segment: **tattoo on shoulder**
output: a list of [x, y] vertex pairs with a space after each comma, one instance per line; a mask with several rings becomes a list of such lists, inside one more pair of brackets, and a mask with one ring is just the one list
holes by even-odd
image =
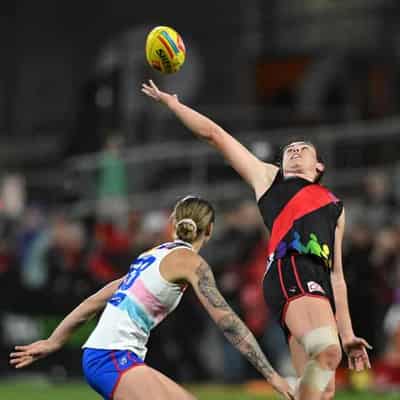
[[202, 294], [215, 308], [219, 308], [226, 309], [230, 308], [226, 301], [220, 293], [216, 285], [215, 279], [211, 270], [208, 264], [202, 261], [196, 270], [196, 274], [198, 278], [198, 285], [199, 289]]

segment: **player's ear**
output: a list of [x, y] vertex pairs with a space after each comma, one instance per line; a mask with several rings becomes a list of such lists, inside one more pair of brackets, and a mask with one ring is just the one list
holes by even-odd
[[208, 240], [212, 235], [214, 227], [214, 223], [212, 222], [210, 222], [210, 223], [207, 227], [205, 231], [205, 235], [207, 238]]
[[325, 165], [321, 162], [317, 162], [316, 166], [316, 170], [318, 174], [319, 174], [325, 171]]

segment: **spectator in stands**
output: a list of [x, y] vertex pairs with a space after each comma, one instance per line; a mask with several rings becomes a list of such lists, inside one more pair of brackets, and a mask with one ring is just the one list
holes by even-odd
[[128, 199], [127, 201], [128, 189], [127, 176], [125, 163], [121, 156], [122, 140], [120, 136], [115, 135], [110, 137], [107, 141], [99, 163], [99, 172], [97, 190], [98, 205], [97, 209], [98, 215], [100, 219], [110, 221], [121, 226], [125, 226], [128, 212]]
[[52, 241], [50, 246], [46, 254], [46, 259], [48, 274], [48, 280], [46, 288], [47, 294], [52, 298], [57, 298], [57, 307], [67, 310], [87, 296], [92, 292], [94, 288], [89, 278], [86, 263], [86, 241], [83, 226], [78, 222], [66, 220], [54, 226]]
[[400, 390], [400, 285], [396, 290], [395, 303], [390, 308], [384, 320], [384, 329], [386, 342], [385, 351], [382, 358], [375, 363], [374, 372], [375, 370], [375, 384], [381, 389]]
[[44, 288], [48, 281], [48, 270], [46, 260], [46, 254], [51, 245], [53, 235], [57, 225], [64, 223], [62, 215], [55, 215], [46, 219], [44, 215], [36, 214], [36, 210], [32, 210], [33, 214], [28, 213], [26, 220], [23, 224], [20, 239], [19, 253], [21, 264], [21, 284], [28, 290], [39, 290]]
[[19, 270], [17, 266], [17, 254], [16, 256], [14, 237], [8, 235], [8, 231], [4, 230], [0, 223], [1, 228], [0, 235], [0, 299], [3, 311], [7, 311], [7, 305], [11, 310], [17, 297], [13, 294], [18, 291], [19, 283]]
[[131, 251], [131, 241], [126, 231], [119, 226], [108, 222], [99, 222], [95, 227], [95, 245], [89, 256], [88, 263], [89, 273], [96, 287], [103, 286], [105, 283], [118, 278], [122, 275], [126, 273], [127, 268], [134, 257]]
[[[367, 225], [362, 221], [358, 221], [351, 226], [348, 232], [343, 260], [346, 267], [345, 270], [346, 281], [348, 285], [349, 303], [354, 329], [361, 330], [366, 333], [366, 338], [374, 347], [374, 352], [377, 347], [377, 342], [375, 320], [375, 316], [378, 311], [376, 303], [376, 292], [373, 285], [376, 281], [375, 270], [371, 261], [371, 256], [374, 244], [373, 238]], [[365, 318], [365, 311], [366, 307], [369, 311], [371, 318]]]
[[360, 214], [359, 219], [363, 219], [364, 221], [370, 229], [378, 229], [386, 224], [392, 223], [391, 222], [395, 206], [394, 194], [390, 190], [389, 181], [387, 175], [382, 171], [378, 171], [367, 174], [365, 179], [364, 186], [365, 192], [360, 199], [361, 201]]
[[371, 283], [372, 289], [376, 291], [375, 296], [375, 301], [377, 312], [375, 315], [376, 335], [379, 340], [376, 345], [378, 353], [384, 349], [385, 345], [384, 335], [382, 330], [384, 318], [388, 310], [395, 300], [396, 291], [399, 286], [400, 261], [398, 251], [400, 244], [398, 232], [394, 227], [386, 227], [375, 234], [373, 251], [371, 255], [371, 259], [374, 270], [375, 280]]

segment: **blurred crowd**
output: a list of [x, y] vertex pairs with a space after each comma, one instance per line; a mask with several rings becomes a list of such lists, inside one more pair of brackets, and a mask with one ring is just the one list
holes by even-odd
[[[30, 205], [15, 213], [7, 212], [2, 203], [0, 222], [0, 294], [3, 313], [31, 315], [63, 315], [104, 284], [125, 274], [132, 260], [143, 250], [170, 239], [171, 231], [169, 216], [170, 210], [162, 209], [144, 213], [129, 209], [123, 194], [123, 184], [114, 183], [115, 191], [99, 191], [98, 207], [92, 215], [76, 219], [59, 209], [49, 210], [39, 205]], [[395, 190], [395, 178], [387, 176], [383, 171], [365, 175], [364, 191], [355, 197], [344, 198], [347, 216], [347, 231], [344, 241], [344, 265], [348, 286], [349, 300], [355, 333], [364, 337], [373, 345], [372, 355], [375, 381], [384, 388], [400, 384], [400, 252], [400, 226], [399, 197]], [[214, 239], [206, 246], [203, 254], [213, 268], [222, 293], [255, 334], [273, 363], [284, 373], [291, 373], [286, 343], [278, 324], [270, 318], [263, 299], [261, 283], [265, 267], [267, 233], [254, 201], [245, 200], [237, 203], [217, 205], [217, 219]], [[189, 292], [177, 311], [154, 332], [151, 339], [148, 362], [181, 381], [195, 381], [218, 379], [236, 382], [256, 376], [241, 356], [217, 332], [193, 295]]]
[[374, 360], [375, 382], [383, 387], [394, 385], [400, 386], [400, 255], [398, 251], [400, 244], [400, 215], [398, 189], [398, 178], [396, 174], [390, 177], [382, 172], [374, 172], [365, 176], [364, 192], [348, 203], [347, 210], [348, 229], [344, 241], [344, 264], [348, 287], [349, 301], [355, 332], [366, 337], [374, 347], [372, 353]]

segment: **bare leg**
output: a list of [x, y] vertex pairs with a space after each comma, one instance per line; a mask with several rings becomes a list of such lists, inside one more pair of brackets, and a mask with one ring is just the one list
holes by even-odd
[[196, 400], [195, 397], [173, 381], [154, 369], [147, 366], [138, 366], [128, 371], [124, 374], [119, 382], [114, 394], [113, 400], [146, 400], [150, 399], [159, 400]]
[[309, 359], [300, 343], [298, 342], [294, 336], [291, 336], [289, 342], [289, 347], [291, 354], [292, 363], [297, 375], [299, 378], [303, 375], [305, 366]]
[[[300, 343], [291, 335], [289, 342], [289, 347], [290, 349], [292, 362], [296, 372], [298, 379], [303, 375], [306, 363], [310, 360], [308, 357]], [[333, 378], [329, 383], [325, 391], [322, 395], [321, 400], [330, 400], [334, 398], [335, 392], [335, 379]]]
[[[308, 297], [302, 297], [293, 301], [289, 306], [285, 318], [285, 322], [293, 336], [290, 341], [290, 347], [292, 355], [292, 359], [297, 373], [303, 375], [306, 363], [308, 362], [308, 358], [299, 342], [302, 337], [315, 329], [323, 327], [330, 326], [336, 330], [336, 322], [331, 308], [328, 301], [322, 298]], [[323, 393], [308, 384], [302, 383], [299, 388], [298, 400], [326, 400], [332, 398], [334, 391], [334, 378]], [[322, 369], [329, 370], [335, 370], [340, 361], [341, 355], [341, 349], [337, 346], [329, 346], [314, 358]]]
[[330, 400], [334, 399], [335, 393], [335, 378], [333, 378], [329, 383], [327, 387], [322, 396], [321, 400]]

